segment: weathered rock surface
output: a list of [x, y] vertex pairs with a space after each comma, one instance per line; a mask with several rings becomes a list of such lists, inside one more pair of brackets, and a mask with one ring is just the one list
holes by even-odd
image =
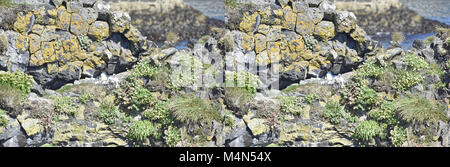
[[145, 52], [145, 46], [148, 42], [135, 27], [131, 25], [131, 18], [127, 13], [116, 11], [109, 11], [108, 5], [100, 0], [72, 1], [56, 0], [49, 4], [43, 4], [39, 3], [32, 6], [32, 10], [18, 13], [12, 30], [2, 30], [0, 34], [8, 39], [7, 49], [0, 55], [0, 69], [26, 72], [32, 75], [39, 84], [46, 88], [56, 89], [67, 83], [86, 77], [95, 77], [105, 71], [110, 74], [124, 71], [136, 62], [139, 58], [141, 53]]
[[[411, 1], [395, 0], [359, 1], [359, 0], [350, 2], [343, 0], [337, 0], [336, 5], [339, 10], [344, 10], [354, 12], [356, 17], [358, 18], [357, 22], [359, 26], [363, 27], [368, 34], [372, 36], [383, 34], [389, 34], [393, 32], [401, 32], [405, 34], [419, 34], [435, 32], [435, 26], [446, 27], [450, 27], [447, 24], [424, 17], [423, 12], [419, 14], [407, 7], [414, 6], [421, 6], [425, 4]], [[433, 6], [440, 3], [427, 2], [427, 6], [433, 4]], [[429, 12], [427, 12], [428, 15], [433, 15]]]
[[114, 1], [110, 3], [113, 10], [120, 10], [128, 12], [133, 19], [132, 19], [131, 23], [136, 26], [136, 28], [140, 30], [144, 36], [160, 45], [167, 44], [174, 47], [177, 42], [188, 41], [188, 44], [191, 48], [195, 42], [203, 36], [211, 34], [211, 28], [215, 27], [224, 28], [224, 21], [208, 17], [203, 14], [199, 11], [188, 5], [183, 0], [171, 0], [139, 1], [132, 0], [125, 2], [120, 2]]
[[[368, 57], [367, 53], [371, 52], [377, 48], [376, 42], [371, 40], [364, 31], [356, 23], [356, 18], [353, 13], [342, 11], [335, 11], [335, 6], [328, 1], [294, 1], [286, 0], [275, 3], [270, 1], [260, 4], [248, 5], [244, 5], [228, 9], [228, 19], [227, 26], [233, 30], [227, 33], [234, 38], [233, 51], [229, 55], [237, 57], [242, 54], [256, 57], [256, 63], [254, 65], [260, 68], [269, 67], [280, 74], [280, 88], [284, 88], [288, 85], [312, 77], [323, 77], [326, 73], [330, 71], [336, 74], [347, 72], [356, 67]], [[277, 77], [266, 71], [258, 71], [264, 73], [268, 76]], [[252, 65], [253, 62], [246, 62]], [[268, 85], [268, 83], [263, 83], [263, 85]]]

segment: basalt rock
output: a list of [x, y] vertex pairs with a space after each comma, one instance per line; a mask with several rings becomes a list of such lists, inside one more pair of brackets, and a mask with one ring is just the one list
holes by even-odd
[[[240, 55], [255, 55], [256, 62], [256, 66], [260, 69], [266, 69], [263, 67], [269, 67], [280, 74], [280, 87], [281, 89], [289, 85], [311, 77], [321, 77], [330, 71], [336, 74], [347, 72], [355, 68], [368, 57], [367, 53], [374, 51], [378, 47], [376, 42], [372, 41], [362, 28], [356, 24], [356, 18], [353, 13], [344, 11], [336, 11], [333, 3], [326, 0], [320, 1], [304, 1], [278, 0], [275, 2], [268, 2], [252, 5], [244, 5], [227, 9], [229, 14], [228, 18], [227, 27], [233, 30], [225, 34], [234, 37], [233, 51], [227, 52], [227, 54], [233, 55], [237, 58]], [[261, 70], [258, 74], [265, 73]], [[253, 62], [245, 62], [249, 65]], [[263, 85], [268, 85], [268, 83], [263, 83]]]
[[108, 5], [100, 0], [82, 0], [78, 1], [52, 0], [51, 3], [37, 3], [30, 6], [31, 10], [18, 12], [12, 30], [0, 30], [0, 37], [7, 39], [7, 47], [0, 55], [0, 69], [12, 71], [21, 71], [31, 74], [37, 82], [45, 88], [57, 89], [67, 83], [86, 77], [95, 77], [104, 72], [111, 74], [124, 71], [138, 61], [139, 57], [150, 48], [146, 46], [151, 42], [146, 40], [141, 34], [131, 23], [131, 18], [127, 13], [118, 11], [109, 11]]

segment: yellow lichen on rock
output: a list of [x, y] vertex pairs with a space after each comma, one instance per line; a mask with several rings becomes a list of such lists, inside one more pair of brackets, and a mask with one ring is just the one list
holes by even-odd
[[269, 6], [265, 8], [264, 9], [259, 11], [260, 17], [261, 15], [261, 22], [263, 26], [263, 24], [274, 25], [280, 25], [281, 23], [282, 14], [277, 16], [275, 15]]
[[91, 55], [86, 61], [85, 59], [85, 65], [89, 66], [93, 68], [101, 67], [102, 64], [105, 64], [105, 61], [98, 57], [94, 56]]
[[20, 52], [24, 52], [28, 51], [29, 44], [29, 40], [27, 36], [19, 34], [17, 35], [16, 36], [16, 47]]
[[71, 37], [73, 38], [66, 40], [62, 41], [62, 45], [64, 49], [65, 52], [69, 52], [74, 53], [79, 52], [81, 49], [78, 39], [74, 36]]
[[260, 53], [265, 50], [266, 50], [267, 47], [266, 42], [267, 44], [267, 40], [265, 36], [261, 34], [255, 34], [255, 51], [256, 53]]
[[297, 15], [296, 28], [296, 32], [302, 35], [312, 34], [314, 30], [314, 24], [312, 20], [307, 16], [303, 13], [298, 13]]
[[32, 27], [32, 31], [31, 32], [38, 35], [41, 35], [45, 28], [44, 26], [38, 24], [34, 24]]
[[287, 6], [283, 8], [284, 17], [283, 17], [284, 19], [282, 23], [282, 27], [285, 29], [290, 30], [295, 30], [297, 16], [295, 12], [288, 6]]
[[305, 50], [305, 46], [302, 36], [297, 37], [299, 38], [289, 41], [288, 40], [289, 45], [289, 49], [294, 52], [300, 52]]
[[58, 69], [58, 65], [56, 64], [47, 64], [47, 73], [49, 74], [53, 74], [59, 71]]
[[72, 55], [72, 56], [74, 60], [81, 60], [81, 61], [85, 60], [89, 57], [87, 53], [85, 52], [87, 51], [81, 50], [77, 52], [74, 52]]
[[57, 55], [55, 54], [54, 43], [55, 42], [42, 42], [41, 47], [41, 52], [42, 58], [43, 58], [45, 63], [49, 63], [54, 62], [57, 60]]
[[13, 27], [15, 31], [23, 34], [26, 35], [27, 31], [30, 29], [32, 17], [34, 17], [33, 13], [31, 12], [29, 12], [25, 14], [23, 12], [19, 12], [17, 15], [16, 21], [14, 23]]
[[70, 28], [70, 32], [78, 36], [82, 35], [86, 35], [88, 31], [89, 27], [89, 24], [84, 20], [80, 14], [76, 13], [72, 13], [71, 17]]
[[279, 143], [283, 144], [289, 142], [291, 142], [295, 140], [308, 141], [311, 139], [311, 133], [312, 127], [308, 125], [293, 123], [295, 124], [289, 124], [283, 125], [280, 132]]
[[56, 144], [64, 143], [72, 139], [72, 140], [76, 140], [80, 141], [84, 140], [87, 127], [83, 125], [73, 124], [69, 124], [59, 125], [57, 124], [58, 128], [54, 128], [56, 129], [54, 133], [53, 139], [53, 143]]
[[353, 39], [359, 43], [364, 43], [366, 40], [365, 36], [366, 37], [365, 31], [362, 28], [357, 25], [356, 24], [356, 28], [354, 30], [350, 35]]
[[246, 33], [250, 33], [249, 34], [253, 33], [254, 30], [257, 29], [256, 25], [257, 21], [257, 17], [260, 15], [256, 12], [252, 13], [254, 14], [245, 14], [244, 17], [243, 17], [239, 27], [240, 27], [240, 30]]
[[81, 68], [82, 66], [83, 68], [83, 62], [81, 61], [72, 61], [74, 62], [70, 62], [60, 67], [59, 66], [58, 72], [67, 71], [71, 72], [75, 72]]
[[244, 34], [243, 33], [242, 42], [242, 48], [247, 51], [252, 51], [254, 49], [255, 45], [254, 41], [254, 37], [250, 35]]
[[302, 60], [308, 60], [308, 61], [314, 58], [315, 56], [311, 50], [306, 50], [302, 52], [300, 52], [300, 56], [304, 59]]
[[271, 27], [270, 26], [265, 24], [261, 24], [258, 28], [258, 32], [262, 34], [267, 35], [270, 30]]
[[278, 62], [282, 59], [282, 55], [279, 53], [281, 52], [280, 47], [280, 42], [268, 42], [267, 45], [267, 54], [269, 59], [271, 63]]
[[[56, 19], [57, 15], [56, 10], [46, 10], [48, 9], [44, 6], [41, 6], [40, 8], [33, 10], [33, 14], [35, 15], [35, 23], [43, 25], [52, 25], [56, 24]], [[51, 12], [48, 12], [49, 11]]]
[[41, 54], [41, 51], [40, 50], [36, 52], [30, 56], [29, 64], [32, 66], [40, 66], [45, 64], [46, 63], [44, 59]]
[[90, 27], [88, 32], [89, 36], [90, 36], [94, 37], [97, 41], [101, 41], [105, 39], [110, 35], [109, 30], [109, 26], [107, 22], [99, 21], [95, 21]]
[[256, 56], [256, 61], [259, 67], [260, 66], [266, 66], [270, 64], [271, 62], [269, 57], [268, 56], [267, 51], [264, 51], [260, 53]]
[[131, 25], [128, 32], [126, 34], [125, 32], [125, 37], [132, 42], [135, 43], [139, 42], [140, 40], [141, 35], [138, 29], [135, 27]]
[[321, 21], [315, 28], [314, 35], [315, 35], [319, 37], [325, 42], [329, 40], [329, 39], [334, 37], [335, 35], [335, 28], [333, 23], [328, 21]]
[[61, 29], [64, 30], [69, 30], [71, 22], [71, 14], [66, 10], [64, 6], [59, 6], [57, 10], [57, 21], [56, 26]]
[[29, 42], [29, 50], [30, 54], [33, 54], [39, 50], [40, 50], [41, 43], [41, 39], [39, 35], [34, 34], [30, 34], [29, 36], [28, 34]]

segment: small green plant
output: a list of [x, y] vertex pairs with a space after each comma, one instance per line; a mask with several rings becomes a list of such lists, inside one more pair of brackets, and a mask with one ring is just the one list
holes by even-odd
[[383, 139], [385, 136], [383, 130], [383, 129], [376, 121], [370, 120], [368, 121], [363, 121], [360, 123], [358, 125], [355, 129], [353, 136], [355, 139], [365, 141], [369, 141], [375, 138], [375, 137], [379, 137]]
[[258, 76], [253, 74], [249, 72], [243, 72], [245, 71], [240, 72], [230, 71], [226, 71], [225, 75], [226, 85], [228, 87], [243, 87], [248, 92], [253, 95], [254, 94], [256, 93], [258, 88], [259, 88], [259, 81], [260, 81]]
[[4, 7], [8, 7], [13, 5], [14, 3], [10, 1], [12, 0], [0, 0], [0, 6]]
[[55, 103], [54, 108], [57, 113], [60, 114], [74, 115], [78, 110], [79, 109], [72, 98], [68, 96], [57, 96], [59, 97], [54, 97], [54, 101]]
[[105, 122], [105, 123], [110, 125], [116, 123], [116, 121], [120, 118], [120, 114], [119, 107], [115, 105], [112, 101], [106, 100], [101, 102], [98, 112], [98, 117]]
[[198, 41], [198, 43], [203, 44], [205, 44], [210, 37], [209, 35], [205, 35], [201, 37]]
[[235, 125], [235, 121], [233, 117], [232, 116], [232, 112], [229, 110], [225, 110], [224, 125], [231, 127], [233, 127]]
[[319, 99], [317, 98], [319, 98], [317, 94], [313, 93], [306, 95], [303, 99], [309, 104], [311, 104], [315, 101]]
[[40, 146], [41, 147], [56, 147], [52, 144], [47, 143]]
[[446, 62], [446, 69], [450, 69], [450, 60], [449, 58]]
[[425, 44], [429, 44], [433, 43], [436, 37], [437, 36], [431, 36], [427, 37], [424, 41]]
[[147, 62], [140, 62], [131, 70], [130, 71], [130, 76], [133, 77], [141, 77], [154, 78], [156, 75], [158, 71], [158, 67], [151, 65]]
[[145, 109], [145, 107], [146, 107], [153, 102], [152, 99], [152, 94], [148, 90], [143, 87], [139, 86], [134, 88], [134, 91], [131, 92], [131, 98], [132, 96], [131, 104], [133, 105], [131, 105], [134, 110], [141, 111]]
[[282, 90], [283, 93], [287, 93], [295, 91], [299, 88], [303, 86], [298, 84], [297, 84], [293, 84]]
[[90, 101], [93, 100], [94, 96], [92, 94], [88, 93], [83, 93], [85, 94], [81, 94], [78, 98], [78, 99], [81, 104], [86, 104]]
[[332, 101], [326, 103], [324, 113], [324, 117], [332, 123], [335, 124], [340, 124], [342, 120], [349, 116], [349, 113], [346, 112], [344, 106], [341, 106], [338, 102]]
[[302, 108], [299, 104], [299, 100], [301, 99], [295, 96], [282, 96], [280, 100], [280, 104], [281, 110], [282, 111], [286, 113], [289, 113], [298, 115], [302, 113]]
[[396, 105], [396, 107], [399, 112], [399, 117], [403, 120], [409, 123], [421, 123], [421, 124], [426, 122], [435, 123], [440, 120], [447, 121], [448, 119], [447, 115], [446, 115], [444, 107], [439, 104], [439, 102], [433, 100], [429, 100], [419, 96], [414, 96], [410, 97], [404, 97], [399, 99]]
[[313, 37], [315, 36], [309, 35], [305, 35], [304, 38], [305, 43], [306, 47], [310, 50], [313, 50], [315, 46], [316, 45], [318, 44], [318, 40]]
[[368, 116], [374, 120], [378, 121], [379, 122], [385, 123], [388, 125], [395, 125], [399, 123], [396, 114], [395, 103], [393, 102], [385, 101], [379, 106], [381, 107], [371, 110], [368, 114]]
[[179, 129], [175, 127], [171, 126], [169, 126], [167, 130], [164, 131], [164, 137], [166, 144], [170, 147], [175, 147], [181, 140], [181, 133]]
[[240, 4], [236, 1], [238, 0], [225, 0], [225, 3], [227, 7], [229, 7], [233, 8], [238, 6]]
[[132, 77], [125, 79], [125, 80], [118, 91], [116, 91], [116, 94], [118, 98], [125, 108], [125, 109], [129, 110], [140, 111], [145, 111], [148, 107], [152, 106], [154, 101], [156, 97], [152, 96], [151, 92], [142, 86], [142, 84], [143, 84], [141, 80], [134, 77]]
[[85, 35], [81, 35], [77, 37], [80, 45], [82, 49], [87, 50], [89, 48], [93, 41], [87, 36]]
[[429, 66], [428, 70], [426, 70], [426, 74], [433, 75], [435, 74], [441, 77], [445, 75], [445, 71], [439, 67], [439, 65], [435, 63], [431, 63]]
[[352, 112], [360, 112], [358, 113], [370, 111], [374, 106], [376, 106], [379, 101], [379, 97], [376, 91], [369, 87], [369, 83], [368, 85], [369, 80], [368, 79], [364, 79], [360, 77], [353, 77], [351, 81], [349, 82], [345, 88], [345, 89], [339, 91], [346, 102], [346, 107]]
[[357, 104], [357, 108], [363, 111], [367, 111], [371, 109], [378, 101], [378, 96], [376, 91], [372, 89], [367, 86], [364, 86], [360, 88], [360, 89], [356, 94], [357, 99], [356, 100]]
[[84, 83], [82, 84], [67, 84], [63, 86], [57, 90], [56, 91], [56, 92], [61, 93], [72, 91], [79, 89], [83, 89], [84, 87], [93, 86], [90, 84]]
[[151, 137], [153, 137], [157, 139], [161, 137], [161, 134], [159, 134], [158, 129], [158, 127], [157, 127], [149, 121], [148, 120], [144, 120], [142, 121], [138, 121], [136, 122], [131, 126], [127, 135], [127, 137], [133, 140], [139, 141], [143, 141], [148, 138]]
[[394, 88], [398, 89], [396, 90], [404, 91], [422, 82], [423, 80], [423, 75], [417, 72], [407, 71], [400, 71], [396, 76], [395, 74]]
[[404, 128], [395, 126], [393, 130], [390, 131], [390, 135], [391, 143], [396, 147], [401, 147], [407, 140], [406, 130]]
[[192, 124], [205, 123], [209, 123], [214, 120], [218, 121], [221, 120], [218, 110], [211, 101], [205, 99], [201, 99], [196, 97], [178, 97], [173, 99], [169, 107], [175, 112], [172, 113], [175, 119], [183, 123]]
[[362, 77], [370, 77], [379, 78], [384, 72], [384, 68], [381, 67], [377, 65], [372, 61], [367, 61], [369, 62], [366, 62], [362, 65], [360, 66], [358, 70], [356, 70], [356, 75]]
[[31, 91], [33, 81], [32, 77], [24, 73], [15, 71], [17, 72], [0, 72], [0, 85], [6, 85], [18, 90], [25, 95], [29, 94]]
[[412, 71], [419, 72], [417, 71], [422, 71], [428, 69], [429, 65], [424, 58], [423, 58], [412, 53], [408, 53], [410, 54], [406, 54], [404, 58], [404, 62], [407, 64], [408, 68]]
[[153, 107], [144, 111], [142, 114], [144, 118], [150, 120], [150, 121], [159, 123], [163, 125], [168, 125], [172, 123], [173, 122], [170, 114], [169, 107], [169, 103], [167, 102], [161, 101], [157, 101]]
[[6, 114], [6, 112], [0, 109], [0, 128], [8, 126], [9, 122], [9, 120]]
[[249, 105], [252, 101], [253, 99], [253, 95], [243, 88], [239, 87], [226, 87], [225, 89], [225, 93], [224, 102], [227, 106], [229, 109], [233, 110], [236, 115], [243, 115], [247, 114]]

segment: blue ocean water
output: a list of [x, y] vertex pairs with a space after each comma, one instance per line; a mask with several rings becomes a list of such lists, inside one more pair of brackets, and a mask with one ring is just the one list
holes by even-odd
[[[425, 34], [419, 34], [405, 35], [405, 40], [399, 45], [403, 48], [402, 49], [406, 50], [411, 47], [415, 39], [416, 40], [423, 40], [431, 36], [436, 35], [433, 33], [427, 33]], [[391, 40], [391, 36], [389, 35], [385, 36], [375, 37], [371, 38], [373, 39], [380, 42], [384, 49], [388, 47]]]
[[180, 41], [182, 42], [178, 42], [176, 46], [176, 49], [180, 50], [189, 47], [187, 46], [188, 42], [189, 41]]

